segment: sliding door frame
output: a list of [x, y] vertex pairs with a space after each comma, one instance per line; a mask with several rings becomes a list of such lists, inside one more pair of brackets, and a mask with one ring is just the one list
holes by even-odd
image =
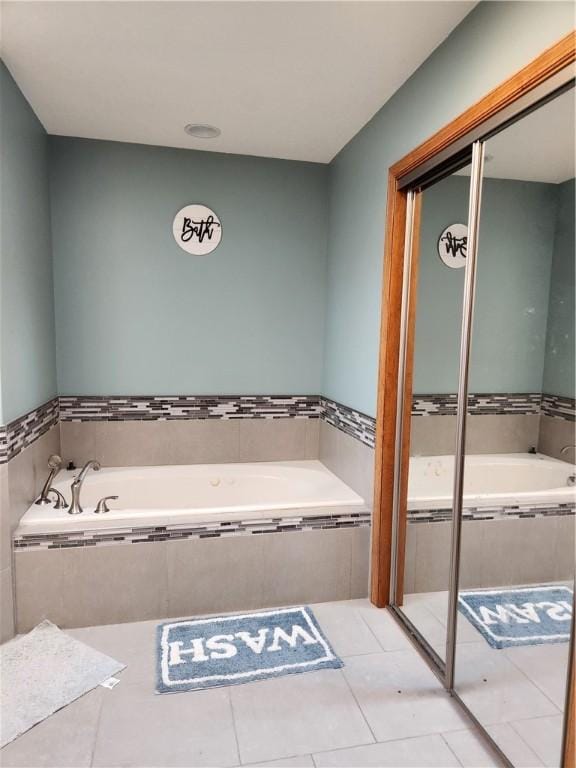
[[[576, 55], [576, 35], [572, 32], [544, 52], [525, 67], [396, 163], [389, 169], [383, 277], [375, 457], [375, 478], [371, 572], [371, 601], [378, 607], [401, 605], [403, 596], [404, 544], [406, 533], [407, 472], [409, 453], [415, 311], [414, 289], [418, 257], [417, 231], [413, 226], [419, 215], [421, 189], [462, 166], [474, 143], [485, 140], [573, 84]], [[429, 661], [448, 689], [458, 698], [453, 689], [453, 663], [448, 656], [446, 667], [425, 648]], [[574, 740], [574, 722], [567, 719], [563, 765], [568, 766], [567, 757]], [[453, 572], [451, 582], [457, 584], [458, 574], [459, 540], [455, 537], [452, 554]], [[409, 632], [419, 638], [408, 620], [395, 611]], [[574, 701], [574, 675], [570, 674], [569, 701]], [[412, 239], [411, 247], [407, 249], [407, 237]], [[404, 323], [402, 306], [407, 307]], [[412, 265], [404, 263], [411, 256]], [[455, 531], [460, 521], [454, 520]]]

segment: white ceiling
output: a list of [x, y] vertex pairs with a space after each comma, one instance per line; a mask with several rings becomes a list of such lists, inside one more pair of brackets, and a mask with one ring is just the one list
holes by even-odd
[[[329, 162], [474, 7], [475, 2], [333, 2], [214, 2], [3, 2], [0, 53], [49, 134], [73, 136], [321, 162]], [[211, 123], [222, 129], [221, 137], [211, 140], [194, 139], [184, 134], [183, 127], [190, 122]]]
[[[575, 117], [575, 89], [565, 93], [510, 126], [486, 142], [486, 159], [484, 175], [489, 178], [495, 178], [536, 182], [559, 183], [575, 177], [575, 142], [576, 138]], [[469, 167], [459, 172], [459, 175], [470, 175]]]

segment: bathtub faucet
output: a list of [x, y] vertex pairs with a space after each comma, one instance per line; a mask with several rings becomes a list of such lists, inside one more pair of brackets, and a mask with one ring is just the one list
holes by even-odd
[[91, 468], [95, 471], [99, 471], [101, 467], [100, 463], [95, 460], [89, 460], [75, 478], [71, 486], [71, 492], [72, 496], [71, 503], [67, 511], [70, 514], [79, 514], [83, 512], [83, 510], [80, 504], [80, 493], [84, 479]]

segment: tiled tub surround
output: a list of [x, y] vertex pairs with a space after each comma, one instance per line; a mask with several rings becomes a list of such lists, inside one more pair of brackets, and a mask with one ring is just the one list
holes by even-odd
[[[277, 432], [285, 455], [279, 457], [266, 455], [260, 460], [316, 458], [318, 446], [318, 425], [287, 427], [288, 422], [323, 421], [370, 448], [375, 446], [375, 418], [321, 396], [311, 395], [219, 395], [196, 396], [176, 395], [172, 396], [62, 396], [51, 400], [0, 429], [0, 464], [7, 462], [55, 426], [59, 426], [64, 441], [63, 451], [73, 458], [76, 449], [101, 447], [99, 435], [115, 440], [122, 439], [123, 431], [117, 424], [170, 422], [171, 426], [148, 431], [129, 426], [126, 431], [128, 444], [132, 433], [136, 444], [148, 435], [155, 442], [174, 435], [176, 439], [186, 430], [175, 423], [276, 422], [276, 427], [242, 427], [246, 434], [243, 442], [239, 426], [228, 430], [232, 444], [225, 448], [226, 457], [198, 457], [198, 461], [223, 460], [250, 460], [240, 443], [250, 444], [250, 450], [258, 453], [258, 442]], [[493, 431], [498, 439], [503, 432], [517, 433], [512, 442], [537, 437], [540, 419], [575, 423], [575, 399], [545, 394], [472, 394], [469, 399], [470, 429], [472, 441], [477, 416], [499, 417], [503, 420], [484, 421], [483, 435]], [[414, 395], [412, 416], [443, 416], [447, 418], [456, 416], [456, 396], [452, 394]], [[413, 419], [414, 453], [427, 453], [418, 446], [421, 439], [426, 444], [425, 426], [437, 432], [441, 422]], [[503, 419], [511, 416], [525, 416], [524, 427], [517, 429], [520, 422]], [[199, 439], [207, 439], [209, 431], [196, 426]], [[214, 427], [215, 441], [224, 436], [225, 429]], [[126, 462], [132, 464], [129, 448], [136, 447], [126, 445]], [[505, 446], [505, 450], [521, 450], [525, 445], [515, 448]], [[444, 432], [450, 433], [450, 425], [446, 420]], [[108, 430], [93, 425], [108, 424]], [[90, 424], [93, 428], [72, 426]]]
[[[576, 401], [572, 398], [536, 393], [523, 394], [473, 394], [469, 396], [467, 428], [467, 452], [473, 454], [524, 452], [532, 447], [542, 453], [555, 458], [567, 459], [566, 455], [560, 453], [562, 447], [575, 441], [575, 427]], [[411, 426], [411, 455], [451, 454], [455, 450], [457, 395], [415, 395], [413, 400]]]
[[44, 404], [4, 426], [0, 426], [0, 463], [7, 463], [26, 448], [31, 445], [59, 422], [59, 403], [58, 398], [54, 398]]
[[[15, 423], [16, 428], [0, 429], [0, 464], [12, 458], [2, 469], [2, 563], [1, 576], [3, 619], [2, 638], [11, 636], [9, 603], [12, 599], [10, 545], [11, 533], [43, 483], [48, 455], [55, 452], [78, 463], [97, 455], [110, 465], [135, 463], [196, 462], [302, 459], [317, 458], [369, 502], [372, 498], [374, 419], [324, 398], [271, 398], [247, 398], [248, 407], [235, 405], [239, 398], [175, 398], [136, 398], [62, 398], [48, 403]], [[469, 436], [475, 437], [477, 452], [493, 452], [495, 435], [499, 432], [502, 451], [524, 451], [528, 445], [537, 445], [540, 452], [558, 457], [561, 446], [574, 442], [574, 400], [544, 395], [539, 410], [535, 405], [538, 395], [519, 400], [515, 395], [509, 405], [513, 413], [486, 411], [469, 417]], [[451, 412], [453, 397], [417, 396], [413, 412], [445, 418], [412, 418], [414, 452], [429, 454], [452, 451], [454, 428]], [[419, 538], [423, 578], [433, 583], [443, 549], [437, 549], [441, 529], [450, 525], [439, 521], [410, 527], [409, 547]], [[498, 536], [495, 552], [506, 541], [505, 530], [520, 523], [527, 529], [547, 521], [549, 527], [540, 529], [543, 534], [574, 519], [554, 515], [554, 519], [473, 520], [475, 526], [491, 525], [490, 535]], [[369, 547], [368, 528], [355, 530], [355, 546], [364, 548], [358, 559], [367, 566]], [[80, 411], [92, 410], [89, 421], [70, 421]], [[141, 418], [145, 401], [151, 401], [152, 418]], [[324, 535], [324, 531], [309, 531], [289, 534], [295, 536]], [[141, 547], [182, 544], [186, 542], [155, 542]], [[116, 416], [110, 421], [100, 421], [104, 412]], [[100, 415], [93, 413], [95, 399], [100, 401]], [[499, 397], [498, 411], [507, 408]], [[447, 448], [439, 450], [442, 434]], [[250, 400], [258, 409], [250, 415]], [[171, 409], [172, 418], [166, 418], [165, 407]], [[127, 420], [119, 416], [127, 411], [131, 414]], [[513, 545], [515, 535], [511, 531], [509, 545]], [[263, 536], [281, 536], [274, 532]]]
[[[362, 499], [317, 461], [105, 469], [87, 476], [83, 488], [84, 514], [72, 517], [63, 510], [39, 510], [32, 506], [16, 531], [14, 543], [16, 574], [18, 629], [28, 628], [45, 616], [66, 626], [134, 620], [140, 618], [262, 607], [281, 603], [366, 596], [368, 585], [369, 512]], [[115, 599], [116, 590], [97, 600], [95, 620], [84, 603], [85, 596], [101, 592], [104, 573], [133, 598], [129, 605], [120, 598], [120, 610]], [[98, 497], [116, 492], [121, 496], [108, 514], [95, 514], [92, 510]], [[61, 472], [54, 485], [67, 493], [73, 472]], [[87, 559], [84, 568], [71, 552]], [[137, 556], [149, 561], [129, 566]], [[149, 606], [141, 589], [152, 593]], [[47, 584], [36, 568], [44, 569]], [[157, 580], [152, 586], [150, 579], [155, 572]]]
[[[506, 454], [499, 457], [480, 455], [468, 457], [465, 475], [461, 570], [462, 587], [485, 587], [564, 580], [574, 578], [574, 565], [576, 489], [566, 484], [572, 469], [569, 464], [539, 456]], [[437, 591], [447, 589], [452, 515], [449, 499], [453, 469], [446, 466], [446, 457], [423, 457], [413, 460], [414, 471], [420, 471], [421, 479], [411, 474], [409, 481], [409, 504], [405, 567], [405, 593]], [[534, 552], [546, 553], [541, 557], [534, 557]], [[424, 472], [431, 478], [427, 484]]]
[[[128, 621], [137, 619], [270, 606], [279, 603], [366, 596], [368, 584], [370, 511], [347, 489], [341, 499], [327, 494], [325, 508], [314, 508], [311, 497], [302, 509], [261, 510], [252, 513], [225, 507], [227, 472], [241, 477], [245, 465], [183, 468], [106, 469], [86, 477], [86, 511], [82, 519], [67, 517], [65, 511], [54, 511], [45, 519], [33, 508], [30, 520], [23, 520], [14, 537], [19, 631], [25, 631], [46, 616], [65, 626]], [[479, 561], [474, 545], [467, 554], [466, 578], [478, 587], [527, 581], [569, 578], [573, 562], [574, 501], [568, 488], [555, 488], [569, 471], [565, 463], [532, 456], [471, 457], [490, 476], [495, 476], [494, 463], [501, 460], [500, 480], [506, 479], [509, 467], [526, 465], [526, 470], [512, 477], [514, 487], [498, 489], [498, 494], [484, 495], [483, 504], [465, 504], [465, 534], [478, 544], [479, 538], [490, 548], [490, 567]], [[412, 592], [443, 588], [450, 530], [446, 505], [442, 506], [442, 484], [450, 485], [449, 467], [443, 466], [442, 474], [428, 473], [430, 504], [423, 505], [420, 491], [414, 491], [410, 504], [406, 577], [407, 590]], [[115, 491], [123, 474], [137, 483], [139, 476], [160, 471], [167, 473], [165, 483], [185, 471], [199, 473], [212, 487], [197, 491], [198, 505], [205, 506], [205, 495], [216, 491], [214, 513], [178, 507], [177, 499], [162, 515], [152, 497], [139, 514], [128, 505], [104, 516], [89, 511], [98, 495]], [[535, 565], [519, 551], [518, 542], [529, 540], [533, 535], [555, 555]], [[537, 467], [548, 475], [536, 486], [555, 486], [531, 492], [522, 485], [537, 477]], [[289, 463], [252, 465], [250, 470], [267, 476], [277, 467], [287, 467]], [[117, 590], [102, 590], [102, 582], [112, 574], [123, 595], [117, 600]], [[297, 470], [304, 466], [330, 476], [319, 462], [294, 462]], [[150, 491], [137, 487], [134, 505], [143, 504]], [[425, 480], [428, 464], [433, 470], [438, 457], [420, 461]], [[349, 441], [351, 437], [324, 423], [323, 427]], [[64, 473], [57, 483], [67, 487], [72, 473]], [[254, 473], [256, 496], [266, 494]], [[296, 487], [294, 481], [284, 485], [285, 491]], [[371, 450], [355, 441], [362, 450]], [[191, 491], [182, 485], [182, 493]]]
[[14, 633], [13, 560], [11, 550], [12, 533], [18, 525], [20, 519], [32, 502], [45, 479], [48, 457], [54, 453], [60, 453], [60, 439], [58, 426], [55, 424], [42, 433], [38, 438], [21, 449], [8, 463], [0, 464], [0, 593], [1, 600], [0, 609], [0, 642], [10, 639]]
[[324, 520], [322, 529], [312, 527], [295, 530], [271, 521], [277, 530], [244, 531], [233, 534], [201, 536], [197, 531], [185, 538], [176, 538], [161, 530], [155, 541], [146, 541], [144, 536], [121, 545], [106, 544], [55, 549], [38, 547], [15, 551], [18, 631], [26, 631], [46, 617], [63, 627], [129, 622], [134, 620], [252, 609], [305, 602], [336, 600], [367, 596], [370, 528], [359, 517], [355, 522], [334, 528], [335, 520]]
[[[491, 511], [476, 516], [473, 511], [467, 511], [462, 528], [462, 541], [460, 583], [462, 588], [484, 588], [511, 585], [565, 581], [574, 579], [574, 556], [576, 519], [573, 505], [570, 510], [560, 507], [555, 510], [528, 509], [512, 511], [490, 518]], [[441, 591], [448, 589], [452, 522], [444, 521], [438, 515], [435, 522], [425, 522], [423, 518], [407, 527], [404, 588], [406, 593]]]
[[60, 426], [63, 455], [79, 464], [96, 455], [104, 466], [125, 466], [313, 459], [318, 457], [320, 398], [316, 396], [261, 396], [88, 397], [60, 397]]

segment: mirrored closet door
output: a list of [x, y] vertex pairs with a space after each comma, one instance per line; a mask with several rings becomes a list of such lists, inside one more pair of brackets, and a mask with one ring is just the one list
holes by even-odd
[[575, 104], [573, 86], [558, 92], [474, 141], [457, 159], [411, 184], [407, 205], [396, 429], [390, 607], [420, 647], [446, 688], [456, 695], [508, 764], [561, 766], [573, 628], [576, 498], [575, 369], [574, 124]]
[[574, 272], [574, 160], [575, 112], [574, 89], [550, 101], [486, 141], [479, 226], [474, 311], [470, 354], [464, 484], [454, 688], [464, 703], [504, 750], [525, 749], [524, 759], [550, 766], [560, 766], [569, 659], [574, 580], [575, 539], [574, 434], [575, 335]]

